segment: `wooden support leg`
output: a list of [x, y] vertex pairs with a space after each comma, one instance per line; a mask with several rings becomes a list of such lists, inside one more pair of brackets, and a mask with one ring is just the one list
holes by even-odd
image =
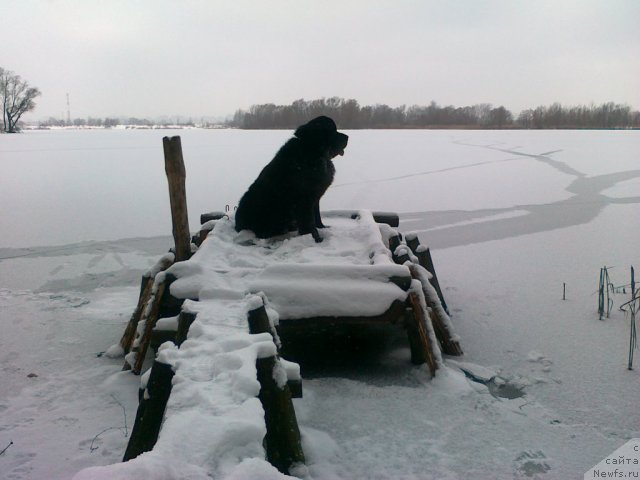
[[[256, 361], [257, 376], [261, 386], [259, 397], [265, 412], [265, 421], [267, 432], [265, 439], [267, 460], [281, 472], [287, 474], [294, 465], [304, 463], [305, 459], [301, 443], [300, 433], [290, 391], [287, 384], [279, 385], [274, 376], [274, 369], [279, 368], [277, 355], [265, 358], [261, 358]], [[250, 333], [258, 333], [271, 332], [270, 323], [265, 308], [262, 306], [249, 312]]]
[[419, 251], [415, 254], [419, 260], [419, 264], [429, 272], [432, 276], [430, 282], [435, 289], [439, 298], [441, 304], [445, 311], [449, 314], [449, 310], [443, 295], [433, 263], [430, 251], [427, 247], [426, 250]]
[[196, 314], [194, 313], [182, 311], [179, 316], [178, 321], [178, 329], [176, 333], [176, 337], [175, 342], [178, 347], [186, 340], [189, 329], [196, 317]]
[[171, 255], [166, 255], [161, 258], [151, 270], [142, 276], [141, 285], [138, 303], [128, 323], [124, 333], [120, 341], [120, 346], [122, 347], [125, 354], [129, 353], [135, 338], [138, 324], [151, 296], [155, 273], [161, 272], [166, 270], [174, 263], [174, 257]]
[[141, 292], [138, 303], [131, 317], [123, 335], [120, 341], [120, 346], [122, 347], [125, 354], [129, 353], [135, 338], [137, 327], [145, 307], [147, 304], [151, 295], [153, 280], [149, 279]]
[[434, 288], [429, 281], [427, 277], [428, 272], [422, 266], [414, 264], [410, 266], [412, 277], [419, 280], [421, 284], [427, 306], [431, 309], [431, 319], [435, 334], [440, 344], [442, 350], [445, 354], [455, 356], [461, 356], [463, 352], [459, 342], [450, 327], [451, 323], [449, 318], [443, 307], [440, 303]]
[[161, 282], [154, 282], [154, 290], [144, 308], [140, 321], [144, 323], [144, 330], [138, 338], [138, 345], [132, 349], [135, 354], [135, 361], [126, 361], [123, 370], [131, 369], [134, 374], [139, 375], [141, 371], [145, 356], [150, 343], [152, 332], [158, 318], [160, 303], [166, 285], [164, 281]]
[[428, 334], [426, 325], [428, 313], [424, 311], [418, 297], [415, 293], [410, 293], [408, 302], [411, 308], [412, 314], [408, 320], [408, 335], [415, 338], [410, 339], [410, 345], [412, 349], [412, 362], [420, 364], [427, 363], [432, 376], [435, 376], [437, 364], [433, 350], [433, 346]]
[[143, 453], [152, 450], [157, 440], [166, 407], [171, 391], [174, 373], [170, 365], [155, 361], [152, 367], [146, 389], [147, 395], [142, 398], [138, 408], [134, 425], [123, 460], [127, 461], [134, 458]]
[[429, 248], [421, 245], [418, 237], [414, 234], [408, 235], [406, 241], [407, 245], [418, 259], [420, 265], [428, 271], [431, 275], [430, 283], [432, 284], [436, 291], [442, 305], [447, 314], [449, 314], [449, 310], [445, 301], [440, 287], [435, 269]]

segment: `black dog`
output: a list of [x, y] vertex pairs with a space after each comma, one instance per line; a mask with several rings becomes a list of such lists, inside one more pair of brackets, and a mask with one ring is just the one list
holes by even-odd
[[283, 234], [296, 229], [301, 235], [311, 233], [316, 242], [322, 241], [317, 228], [325, 228], [321, 220], [318, 202], [334, 179], [335, 168], [331, 159], [338, 155], [343, 155], [348, 141], [348, 136], [337, 131], [336, 122], [325, 116], [320, 116], [297, 128], [293, 137], [283, 145], [274, 158], [263, 170], [241, 199], [235, 215], [236, 231], [247, 229], [252, 230], [258, 238], [267, 238]]

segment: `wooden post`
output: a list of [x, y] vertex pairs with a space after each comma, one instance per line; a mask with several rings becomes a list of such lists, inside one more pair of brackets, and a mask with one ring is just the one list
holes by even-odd
[[454, 333], [449, 327], [451, 321], [447, 318], [447, 314], [440, 302], [435, 293], [435, 289], [428, 280], [425, 279], [426, 269], [418, 265], [412, 264], [410, 267], [412, 277], [420, 281], [427, 305], [431, 310], [432, 315], [430, 316], [436, 337], [440, 344], [442, 350], [445, 354], [455, 356], [462, 356], [463, 352], [459, 342], [454, 335]]
[[432, 276], [430, 282], [435, 289], [442, 305], [446, 313], [450, 314], [448, 307], [444, 299], [434, 266], [429, 248], [422, 247], [417, 236], [413, 236], [407, 241], [407, 244], [418, 259], [420, 265], [426, 269]]
[[248, 316], [249, 330], [251, 334], [265, 333], [271, 333], [271, 325], [264, 305], [260, 306], [261, 307], [255, 309], [248, 312]]
[[399, 234], [395, 234], [389, 238], [389, 249], [393, 255], [398, 246], [402, 243], [401, 242]]
[[176, 333], [175, 343], [179, 347], [186, 340], [189, 329], [196, 317], [196, 313], [182, 311], [179, 315], [178, 320], [178, 329]]
[[125, 462], [145, 452], [152, 450], [157, 440], [166, 407], [171, 391], [174, 373], [170, 365], [155, 361], [152, 367], [147, 384], [147, 398], [143, 395], [138, 408], [134, 425], [123, 460]]
[[[432, 376], [436, 374], [437, 365], [433, 351], [433, 347], [426, 328], [427, 317], [428, 313], [423, 310], [418, 297], [415, 293], [410, 293], [408, 297], [411, 313], [408, 319], [407, 331], [410, 338], [409, 342], [412, 352], [412, 362], [415, 364], [427, 363]], [[411, 336], [415, 337], [412, 340]]]
[[[257, 377], [261, 386], [259, 397], [265, 412], [265, 421], [267, 432], [265, 439], [267, 460], [281, 472], [288, 475], [291, 466], [306, 462], [302, 448], [300, 433], [288, 385], [279, 386], [274, 377], [274, 370], [279, 359], [275, 355], [267, 358], [260, 358], [256, 360]], [[271, 333], [271, 326], [264, 305], [250, 311], [248, 315], [251, 333]]]
[[164, 137], [163, 143], [165, 162], [165, 169], [168, 181], [172, 220], [174, 241], [175, 241], [176, 262], [189, 259], [191, 255], [191, 240], [188, 221], [188, 216], [185, 184], [186, 174], [182, 152], [180, 136]]

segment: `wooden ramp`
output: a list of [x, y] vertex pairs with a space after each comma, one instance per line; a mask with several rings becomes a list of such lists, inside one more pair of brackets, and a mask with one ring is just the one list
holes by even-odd
[[[325, 241], [317, 245], [310, 236], [291, 235], [267, 240], [256, 239], [248, 232], [235, 233], [232, 220], [221, 214], [204, 215], [202, 229], [193, 239], [198, 248], [189, 260], [175, 262], [169, 254], [143, 277], [139, 301], [120, 343], [126, 355], [125, 368], [139, 375], [149, 363], [153, 365], [143, 376], [137, 419], [124, 459], [133, 465], [140, 453], [166, 458], [180, 441], [180, 463], [197, 464], [201, 460], [189, 457], [189, 442], [211, 442], [211, 455], [225, 455], [220, 432], [247, 437], [247, 453], [266, 459], [282, 473], [292, 473], [305, 461], [291, 397], [302, 396], [300, 367], [280, 357], [281, 338], [291, 336], [302, 342], [304, 332], [347, 326], [392, 325], [405, 330], [413, 364], [425, 364], [433, 377], [442, 363], [441, 353], [459, 355], [463, 354], [446, 309], [429, 250], [420, 245], [416, 235], [401, 236], [394, 228], [398, 226], [398, 215], [361, 212], [328, 212], [322, 216], [330, 227], [322, 232]], [[239, 420], [264, 416], [264, 429], [255, 429], [255, 422]], [[193, 434], [184, 439], [185, 422]]]

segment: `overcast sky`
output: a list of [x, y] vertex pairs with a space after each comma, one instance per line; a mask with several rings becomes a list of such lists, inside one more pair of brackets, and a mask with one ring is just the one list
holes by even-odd
[[298, 98], [310, 99], [335, 96], [357, 99], [361, 105], [383, 103], [391, 106], [436, 103], [460, 106], [484, 103], [503, 105], [514, 112], [557, 101], [566, 104], [614, 101], [640, 109], [640, 0], [494, 0], [413, 0], [256, 0], [252, 1], [176, 0], [0, 0], [0, 66], [19, 74], [43, 92], [29, 118], [66, 117], [66, 92], [70, 95], [72, 117], [180, 115], [184, 117], [224, 116], [258, 103], [287, 104]]

